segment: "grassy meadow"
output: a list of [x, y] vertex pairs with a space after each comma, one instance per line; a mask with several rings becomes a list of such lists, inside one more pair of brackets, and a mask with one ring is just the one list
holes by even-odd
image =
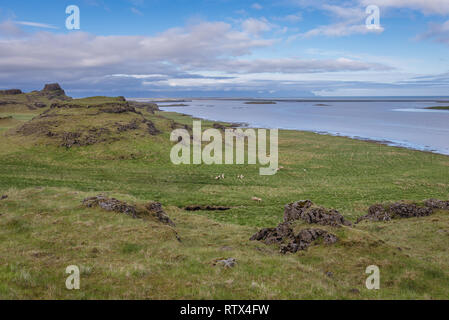
[[[19, 104], [0, 106], [0, 166], [0, 194], [9, 196], [0, 202], [0, 299], [449, 299], [449, 212], [440, 211], [428, 217], [379, 222], [363, 222], [353, 227], [332, 228], [323, 227], [340, 237], [334, 246], [317, 245], [296, 254], [281, 255], [277, 247], [248, 240], [260, 228], [273, 227], [282, 221], [284, 204], [307, 198], [319, 205], [336, 209], [353, 222], [366, 213], [369, 206], [376, 203], [402, 200], [419, 201], [430, 198], [449, 199], [449, 157], [344, 138], [293, 131], [279, 131], [279, 163], [285, 168], [273, 176], [260, 176], [258, 165], [172, 165], [169, 151], [174, 144], [168, 139], [174, 125], [192, 125], [192, 117], [176, 113], [140, 110], [143, 116], [154, 123], [160, 134], [150, 136], [143, 127], [125, 132], [112, 131], [106, 141], [86, 146], [62, 147], [50, 136], [17, 134], [17, 129], [31, 121], [48, 121], [36, 117], [48, 108], [32, 110]], [[132, 203], [158, 201], [176, 224], [176, 230], [182, 241], [177, 241], [172, 228], [156, 222], [136, 220], [124, 215], [84, 207], [80, 204], [85, 197], [104, 194]], [[128, 113], [94, 115], [95, 107], [57, 111], [53, 125], [56, 133], [96, 127], [111, 127], [117, 123], [129, 123], [135, 116]], [[77, 264], [81, 269], [81, 290], [70, 291], [65, 288], [65, 267]], [[375, 264], [381, 269], [381, 289], [372, 291], [365, 288], [365, 268]], [[188, 205], [212, 205], [231, 206], [231, 210], [220, 212], [188, 212], [182, 209]], [[214, 259], [231, 257], [237, 259], [237, 267], [226, 269], [212, 265]], [[119, 101], [101, 97], [69, 101], [84, 106]], [[203, 127], [211, 127], [213, 122], [203, 121]], [[225, 179], [215, 180], [216, 175], [225, 174]], [[253, 201], [251, 197], [260, 197], [262, 202]], [[236, 178], [243, 173], [244, 179]]]

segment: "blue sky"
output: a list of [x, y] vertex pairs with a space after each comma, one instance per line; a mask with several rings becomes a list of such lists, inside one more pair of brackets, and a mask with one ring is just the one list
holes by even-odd
[[[362, 96], [449, 96], [449, 0], [355, 0], [331, 1], [296, 0], [264, 1], [206, 0], [145, 0], [13, 1], [0, 0], [0, 88], [18, 87], [27, 90], [39, 89], [46, 82], [59, 82], [72, 96], [101, 95], [124, 95], [128, 97], [185, 97], [206, 96], [241, 97]], [[68, 5], [77, 5], [80, 9], [81, 30], [66, 30], [65, 23], [67, 16], [65, 10]], [[370, 5], [377, 5], [380, 11], [380, 26], [376, 29], [368, 29], [365, 21], [368, 15], [364, 10]]]

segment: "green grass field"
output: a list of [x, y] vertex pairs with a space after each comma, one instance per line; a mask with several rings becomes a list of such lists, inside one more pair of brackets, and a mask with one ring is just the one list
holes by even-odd
[[[143, 128], [123, 133], [111, 132], [112, 141], [63, 149], [50, 136], [17, 134], [16, 129], [29, 121], [47, 108], [32, 111], [16, 105], [0, 111], [0, 116], [13, 115], [13, 121], [0, 122], [0, 195], [5, 194], [8, 198], [0, 201], [0, 299], [373, 299], [449, 299], [449, 212], [440, 211], [429, 217], [379, 222], [364, 222], [354, 227], [328, 228], [341, 240], [334, 246], [317, 245], [296, 254], [281, 255], [277, 247], [249, 241], [250, 236], [263, 227], [273, 227], [282, 220], [284, 204], [307, 198], [319, 205], [336, 209], [353, 222], [374, 203], [402, 200], [419, 201], [429, 198], [449, 199], [449, 157], [366, 142], [305, 132], [280, 131], [280, 165], [285, 168], [273, 176], [260, 176], [258, 165], [173, 165], [170, 160], [171, 143], [168, 138], [174, 123], [192, 125], [192, 117], [175, 113], [142, 111], [142, 116], [152, 121], [161, 134], [154, 136], [147, 134]], [[181, 242], [177, 242], [172, 228], [156, 222], [135, 220], [125, 215], [81, 207], [83, 198], [102, 193], [132, 203], [161, 202], [166, 212], [176, 223]], [[128, 123], [135, 116], [126, 113], [90, 116], [92, 109], [58, 110], [56, 133], [98, 126], [110, 128], [117, 123]], [[65, 267], [77, 264], [81, 269], [81, 290], [70, 291], [65, 288]], [[372, 291], [365, 288], [365, 267], [375, 264], [381, 269], [381, 289]], [[181, 209], [188, 205], [219, 205], [233, 207], [228, 212], [188, 212]], [[237, 258], [237, 267], [230, 269], [211, 266], [215, 258]], [[70, 101], [85, 106], [108, 102], [108, 97]], [[225, 174], [225, 179], [214, 180], [219, 174]], [[262, 197], [262, 202], [253, 201], [252, 197]], [[204, 121], [202, 126], [210, 127], [213, 123]], [[246, 177], [242, 180], [237, 178], [241, 173]]]

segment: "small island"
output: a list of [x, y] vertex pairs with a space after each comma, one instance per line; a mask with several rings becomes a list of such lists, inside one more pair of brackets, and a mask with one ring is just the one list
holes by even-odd
[[429, 107], [425, 109], [436, 110], [449, 110], [449, 106], [436, 106], [434, 107]]
[[159, 105], [162, 107], [186, 107], [190, 105], [185, 104], [171, 104], [169, 105]]

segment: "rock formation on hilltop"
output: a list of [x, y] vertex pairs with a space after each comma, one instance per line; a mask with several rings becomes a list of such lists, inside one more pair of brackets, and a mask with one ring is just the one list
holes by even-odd
[[6, 90], [0, 90], [0, 95], [16, 95], [24, 93], [19, 89], [8, 89]]
[[67, 96], [66, 96], [65, 92], [58, 83], [53, 83], [51, 84], [47, 84], [45, 85], [43, 90], [39, 91], [39, 94], [45, 96], [49, 99], [55, 99], [66, 100], [71, 99]]

